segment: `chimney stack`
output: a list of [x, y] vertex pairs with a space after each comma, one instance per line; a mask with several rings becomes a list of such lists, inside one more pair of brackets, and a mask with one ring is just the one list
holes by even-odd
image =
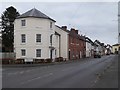
[[75, 30], [76, 34], [78, 34], [78, 30]]
[[72, 29], [70, 30], [74, 32], [76, 30], [74, 28], [70, 28]]
[[63, 30], [67, 30], [67, 26], [63, 26], [61, 27]]
[[76, 30], [73, 28], [71, 28], [71, 32], [73, 32], [77, 34], [78, 34], [78, 30]]

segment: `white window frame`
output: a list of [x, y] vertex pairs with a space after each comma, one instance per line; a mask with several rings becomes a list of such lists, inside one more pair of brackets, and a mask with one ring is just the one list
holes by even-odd
[[40, 49], [36, 49], [36, 57], [41, 57], [41, 54], [42, 50]]
[[[41, 36], [43, 35], [39, 34], [36, 34], [36, 43], [41, 43]], [[39, 37], [39, 35], [40, 35], [40, 36]]]
[[24, 19], [25, 20], [21, 20], [21, 26], [26, 26], [26, 20]]
[[[21, 34], [21, 43], [26, 43], [26, 34]], [[23, 37], [23, 35], [24, 35], [24, 36]]]
[[21, 56], [26, 56], [26, 49], [21, 49]]

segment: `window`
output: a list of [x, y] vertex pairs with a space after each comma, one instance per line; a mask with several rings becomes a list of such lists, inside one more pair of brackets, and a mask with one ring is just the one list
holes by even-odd
[[21, 36], [21, 42], [24, 43], [26, 42], [26, 36], [27, 35], [23, 34]]
[[26, 26], [26, 21], [25, 20], [21, 20], [21, 26]]
[[26, 50], [25, 49], [21, 49], [21, 56], [26, 56]]
[[41, 34], [36, 34], [36, 41], [37, 43], [41, 42]]
[[41, 49], [36, 49], [36, 57], [41, 57]]
[[55, 55], [57, 55], [57, 50], [55, 50]]
[[52, 45], [52, 34], [50, 37], [50, 42]]
[[50, 28], [52, 28], [52, 22], [50, 22]]

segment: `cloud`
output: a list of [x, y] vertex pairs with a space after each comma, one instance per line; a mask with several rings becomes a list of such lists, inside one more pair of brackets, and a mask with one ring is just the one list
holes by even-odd
[[117, 13], [118, 7], [116, 2], [102, 2], [103, 1], [99, 2], [63, 2], [58, 2], [60, 3], [54, 2], [55, 3], [50, 2], [46, 3], [42, 2], [43, 3], [35, 2], [26, 2], [28, 3], [22, 2], [18, 2], [20, 3], [14, 2], [6, 3], [2, 3], [2, 10], [5, 10], [5, 8], [11, 5], [15, 6], [20, 13], [23, 13], [35, 7], [36, 8], [47, 15], [56, 20], [56, 24], [61, 25], [59, 26], [66, 25], [67, 25], [69, 29], [72, 27], [73, 27], [81, 31], [81, 34], [85, 34], [89, 37], [94, 40], [94, 39], [98, 39], [103, 42], [112, 44], [117, 43], [118, 40], [116, 39], [117, 35], [117, 21], [115, 22], [113, 22], [113, 20], [117, 20], [118, 16], [117, 18], [118, 12]]
[[[0, 1], [1, 2], [73, 2], [73, 0], [13, 0], [15, 1], [11, 0], [4, 0]], [[118, 2], [120, 0], [74, 0], [74, 2]]]

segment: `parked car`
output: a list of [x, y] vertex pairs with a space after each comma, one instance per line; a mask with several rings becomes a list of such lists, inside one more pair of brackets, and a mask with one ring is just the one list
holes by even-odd
[[94, 51], [94, 58], [101, 58], [101, 52], [99, 51]]

